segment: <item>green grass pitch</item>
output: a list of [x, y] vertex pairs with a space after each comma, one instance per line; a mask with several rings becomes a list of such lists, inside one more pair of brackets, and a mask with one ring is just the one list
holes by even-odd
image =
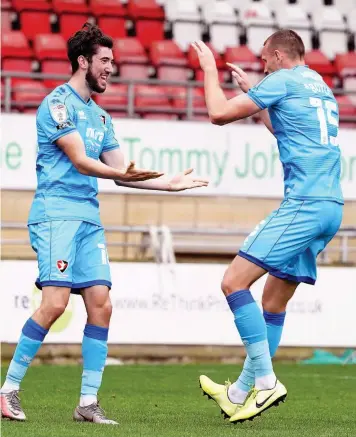
[[[101, 403], [108, 416], [119, 421], [120, 427], [76, 423], [72, 421], [72, 412], [77, 403], [81, 376], [81, 366], [40, 366], [30, 368], [22, 385], [21, 399], [28, 421], [24, 423], [2, 421], [2, 437], [93, 437], [97, 436], [148, 437], [288, 437], [356, 437], [356, 366], [318, 366], [290, 364], [276, 364], [275, 369], [278, 376], [288, 389], [287, 403], [271, 409], [252, 422], [234, 425], [223, 419], [216, 404], [202, 395], [198, 382], [198, 375], [205, 374], [220, 383], [229, 377], [232, 382], [242, 368], [234, 365], [142, 365], [108, 366], [105, 371], [100, 395]], [[2, 367], [2, 381], [6, 370]]]

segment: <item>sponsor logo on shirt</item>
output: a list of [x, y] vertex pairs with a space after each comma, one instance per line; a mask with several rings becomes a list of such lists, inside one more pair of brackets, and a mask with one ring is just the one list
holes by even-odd
[[59, 124], [56, 126], [57, 130], [63, 130], [61, 129], [71, 128], [75, 127], [73, 123], [70, 121], [69, 121]]
[[89, 128], [89, 126], [86, 130], [86, 137], [94, 140], [99, 142], [100, 143], [103, 141], [104, 137], [104, 133], [101, 131], [94, 128]]
[[60, 124], [64, 123], [67, 119], [67, 109], [65, 105], [61, 103], [57, 104], [54, 104], [50, 105], [50, 111], [53, 118], [56, 122]]

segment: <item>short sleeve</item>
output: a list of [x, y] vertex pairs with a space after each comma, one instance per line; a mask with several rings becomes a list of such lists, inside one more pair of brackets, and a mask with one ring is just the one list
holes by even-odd
[[50, 99], [52, 98], [46, 98], [39, 108], [37, 114], [37, 123], [41, 128], [48, 139], [52, 144], [61, 137], [66, 135], [76, 130], [76, 126], [73, 120], [73, 110], [58, 98]]
[[116, 149], [120, 147], [118, 142], [115, 136], [114, 128], [111, 117], [107, 115], [101, 115], [107, 128], [107, 130], [105, 134], [105, 140], [102, 152], [108, 152], [108, 151]]
[[256, 104], [260, 109], [264, 109], [276, 104], [282, 99], [286, 96], [287, 92], [285, 78], [281, 73], [276, 72], [269, 75], [260, 82], [254, 87], [249, 90], [247, 94]]

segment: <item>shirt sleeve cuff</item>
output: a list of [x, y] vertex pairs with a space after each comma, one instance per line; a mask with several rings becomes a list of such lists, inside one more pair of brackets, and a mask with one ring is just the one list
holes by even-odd
[[58, 131], [56, 134], [49, 138], [49, 140], [53, 143], [60, 138], [70, 133], [75, 132], [78, 130], [74, 127], [75, 128], [71, 128], [63, 130]]
[[117, 143], [107, 146], [104, 147], [102, 152], [105, 152], [113, 150], [120, 148], [120, 145]]
[[247, 96], [261, 109], [266, 109], [267, 106], [255, 95], [250, 91], [248, 91]]

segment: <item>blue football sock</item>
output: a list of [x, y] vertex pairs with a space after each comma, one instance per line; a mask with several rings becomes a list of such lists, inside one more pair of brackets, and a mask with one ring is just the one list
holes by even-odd
[[81, 405], [82, 403], [82, 399], [86, 398], [91, 400], [89, 403], [96, 400], [97, 393], [100, 387], [108, 350], [107, 342], [108, 336], [108, 328], [105, 328], [89, 324], [85, 326], [82, 346], [83, 364], [83, 369], [81, 391]]
[[[267, 337], [267, 327], [263, 316], [252, 296], [249, 290], [241, 290], [227, 296], [227, 301], [235, 317], [235, 323], [246, 349], [254, 371], [254, 378], [270, 377], [270, 380], [274, 375]], [[248, 382], [243, 378], [242, 383], [248, 390], [251, 388], [247, 386]]]
[[22, 332], [13, 357], [8, 370], [5, 382], [2, 388], [4, 390], [19, 390], [20, 384], [28, 368], [40, 347], [48, 331], [38, 324], [31, 318], [29, 318], [23, 327]]
[[[263, 313], [267, 328], [267, 336], [269, 347], [271, 357], [274, 357], [279, 345], [281, 338], [286, 312], [278, 313], [273, 313], [265, 311]], [[235, 384], [241, 390], [247, 392], [254, 386], [255, 380], [255, 375], [251, 359], [247, 356], [245, 360], [243, 369], [241, 374]]]

